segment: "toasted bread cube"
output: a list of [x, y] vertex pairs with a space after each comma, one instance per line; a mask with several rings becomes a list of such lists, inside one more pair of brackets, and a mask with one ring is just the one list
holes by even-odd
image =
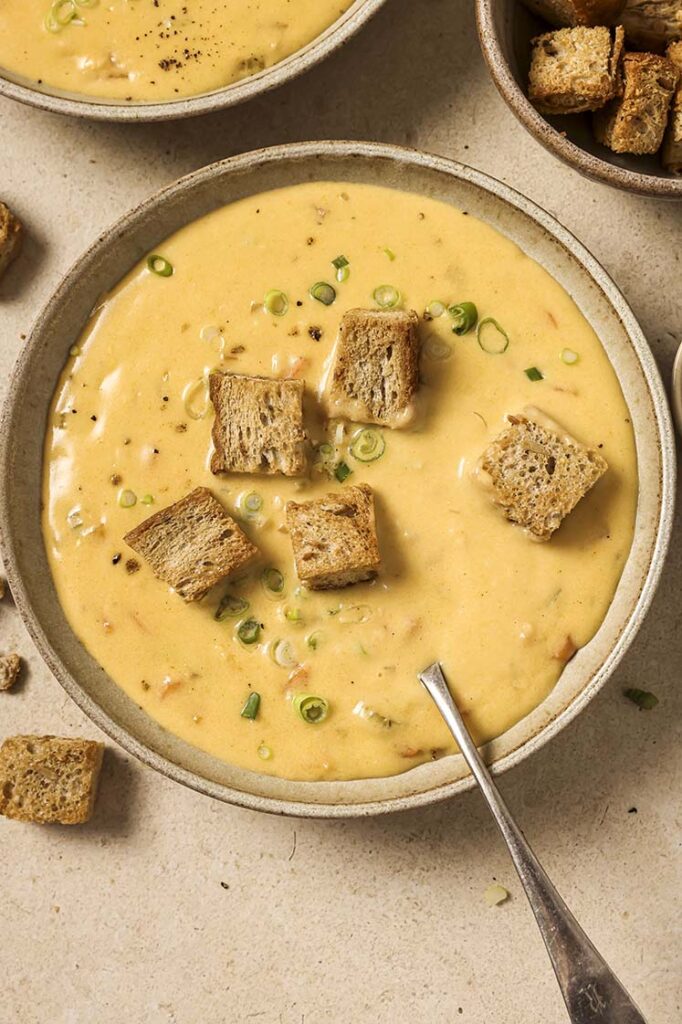
[[0, 656], [0, 691], [6, 691], [12, 688], [18, 678], [21, 668], [21, 659], [15, 652], [9, 654]]
[[198, 600], [215, 584], [244, 567], [256, 557], [258, 550], [207, 488], [198, 487], [176, 503], [159, 511], [141, 523], [123, 537], [127, 544], [147, 561], [156, 577], [167, 583], [187, 602]]
[[[671, 43], [666, 52], [667, 58], [675, 64], [679, 74], [678, 84], [673, 98], [668, 125], [663, 146], [662, 161], [665, 168], [673, 174], [682, 174], [682, 41]], [[682, 4], [681, 2], [680, 11], [682, 18]]]
[[407, 424], [414, 415], [413, 399], [418, 387], [419, 338], [417, 333], [418, 317], [414, 311], [353, 309], [344, 314], [334, 352], [324, 399], [330, 418], [345, 418], [356, 422], [377, 424], [396, 429]]
[[492, 501], [509, 521], [523, 527], [534, 540], [548, 541], [567, 516], [609, 467], [597, 450], [588, 448], [569, 436], [553, 430], [521, 415], [507, 416], [511, 426], [495, 439], [479, 460], [476, 473], [477, 481], [489, 491]]
[[212, 473], [231, 472], [275, 474], [281, 473], [287, 476], [299, 476], [306, 472], [305, 431], [303, 425], [303, 404], [304, 384], [299, 380], [281, 380], [215, 371], [209, 378], [210, 397], [215, 409], [212, 437], [215, 450], [211, 459]]
[[20, 250], [23, 236], [23, 227], [20, 221], [4, 203], [0, 200], [0, 279], [11, 263], [17, 256]]
[[291, 538], [298, 577], [305, 586], [313, 590], [343, 587], [375, 577], [381, 564], [376, 532], [373, 492], [367, 484], [347, 487], [343, 492], [300, 503], [288, 502], [286, 506], [286, 519]]
[[682, 0], [627, 0], [619, 20], [624, 27], [628, 43], [641, 50], [663, 52], [669, 42], [682, 39]]
[[625, 0], [524, 0], [525, 5], [534, 13], [551, 24], [560, 27], [584, 25], [589, 26], [612, 24], [620, 13], [624, 5]]
[[90, 817], [94, 806], [103, 753], [103, 744], [94, 741], [46, 736], [17, 736], [6, 739], [0, 748], [0, 815], [25, 822], [71, 824], [85, 823]]
[[649, 154], [656, 153], [661, 145], [666, 128], [669, 106], [677, 84], [678, 72], [673, 62], [664, 57], [649, 53], [627, 53], [623, 60], [624, 84], [623, 94], [594, 116], [595, 134], [598, 141], [616, 153]]
[[534, 38], [529, 76], [529, 98], [539, 111], [546, 114], [567, 114], [597, 110], [618, 94], [622, 84], [621, 67], [624, 34], [621, 26], [614, 30], [604, 27], [579, 27], [560, 29]]

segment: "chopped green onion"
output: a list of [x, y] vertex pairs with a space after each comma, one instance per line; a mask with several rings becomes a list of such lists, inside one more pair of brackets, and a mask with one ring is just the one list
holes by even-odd
[[306, 639], [306, 643], [312, 650], [316, 650], [319, 646], [323, 639], [323, 633], [319, 630], [317, 630], [308, 635]]
[[461, 336], [467, 333], [474, 327], [478, 318], [478, 313], [477, 308], [473, 302], [463, 302], [448, 307], [448, 313], [453, 321], [452, 330], [456, 335]]
[[337, 282], [342, 283], [348, 280], [350, 273], [350, 267], [347, 266], [337, 269], [336, 274], [336, 278]]
[[372, 462], [380, 458], [384, 453], [386, 445], [383, 436], [379, 430], [371, 428], [362, 428], [354, 434], [349, 449], [350, 453], [356, 460], [366, 463]]
[[[496, 320], [490, 317], [486, 317], [478, 323], [477, 336], [478, 343], [482, 350], [489, 354], [503, 354], [509, 346], [510, 340], [506, 333]], [[489, 328], [484, 339], [483, 332], [485, 328]]]
[[261, 583], [268, 594], [281, 595], [284, 590], [284, 577], [280, 570], [270, 567], [265, 569], [261, 575]]
[[240, 713], [241, 717], [251, 720], [255, 720], [257, 716], [261, 700], [260, 694], [256, 692], [252, 692], [248, 697], [242, 708]]
[[338, 270], [342, 269], [349, 266], [349, 261], [344, 255], [340, 255], [331, 261], [333, 266]]
[[119, 493], [118, 500], [120, 507], [125, 508], [131, 508], [136, 504], [137, 500], [136, 494], [133, 491], [125, 489]]
[[237, 637], [244, 645], [251, 645], [255, 643], [259, 640], [261, 632], [261, 625], [255, 620], [251, 618], [242, 621], [237, 628]]
[[388, 247], [383, 247], [383, 251], [390, 261], [395, 261], [396, 257], [395, 253], [392, 249]]
[[439, 300], [431, 300], [426, 307], [424, 314], [424, 319], [430, 320], [441, 317], [446, 312], [446, 304]]
[[433, 333], [425, 341], [422, 350], [426, 358], [436, 361], [443, 361], [449, 359], [452, 354], [452, 346]]
[[298, 608], [286, 608], [284, 613], [287, 620], [295, 624], [301, 624], [303, 621], [301, 610]]
[[624, 691], [624, 695], [641, 709], [646, 710], [651, 710], [659, 703], [658, 699], [652, 692], [646, 691], [636, 688], [629, 688]]
[[291, 669], [297, 666], [299, 662], [292, 645], [289, 641], [280, 639], [270, 645], [269, 652], [274, 662], [279, 666], [283, 668]]
[[579, 361], [579, 354], [573, 350], [568, 348], [564, 348], [561, 353], [560, 357], [563, 362], [567, 365], [573, 365]]
[[215, 620], [219, 621], [223, 621], [228, 618], [236, 618], [243, 614], [249, 607], [249, 601], [227, 592], [221, 599], [214, 615]]
[[174, 269], [172, 265], [166, 258], [156, 254], [151, 254], [147, 260], [147, 266], [150, 271], [159, 276], [164, 277], [169, 277], [173, 275]]
[[59, 26], [67, 26], [73, 19], [77, 17], [77, 12], [74, 0], [57, 0], [52, 6], [50, 13]]
[[310, 288], [309, 293], [316, 300], [327, 306], [331, 305], [336, 300], [336, 291], [331, 285], [325, 282], [318, 282]]
[[288, 309], [289, 305], [288, 299], [285, 293], [280, 290], [272, 289], [266, 293], [264, 300], [264, 308], [271, 314], [279, 317], [285, 315]]
[[70, 347], [69, 352], [71, 356], [75, 357], [80, 355], [82, 350], [76, 343]]
[[398, 289], [391, 285], [381, 285], [374, 290], [373, 299], [380, 308], [393, 308], [399, 304], [401, 300], [401, 294]]
[[154, 502], [154, 497], [150, 494], [145, 494], [140, 500], [142, 504], [148, 505], [152, 505]]
[[263, 760], [268, 760], [272, 758], [272, 751], [270, 747], [262, 743], [258, 748], [257, 752], [259, 757]]
[[329, 708], [328, 701], [324, 698], [308, 694], [300, 694], [295, 697], [293, 701], [294, 708], [303, 721], [309, 724], [317, 724], [323, 721], [327, 716]]
[[251, 520], [257, 518], [263, 507], [263, 497], [257, 492], [253, 491], [241, 494], [237, 500], [237, 506], [243, 518]]
[[334, 475], [340, 483], [344, 482], [352, 472], [349, 466], [343, 461], [339, 462], [334, 471]]
[[533, 366], [524, 370], [525, 374], [529, 380], [534, 382], [539, 381], [544, 379], [544, 375], [542, 373], [537, 367]]

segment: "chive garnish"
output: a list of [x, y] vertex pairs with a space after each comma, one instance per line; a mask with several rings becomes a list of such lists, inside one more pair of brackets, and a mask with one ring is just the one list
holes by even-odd
[[372, 462], [378, 459], [383, 455], [386, 446], [384, 438], [380, 431], [372, 428], [362, 428], [354, 434], [349, 450], [351, 455], [358, 461], [367, 463]]
[[373, 293], [373, 299], [380, 308], [393, 308], [399, 304], [401, 300], [401, 294], [398, 289], [391, 285], [380, 285]]
[[140, 500], [142, 504], [149, 505], [154, 504], [154, 499], [153, 495], [149, 494], [145, 494]]
[[149, 270], [158, 276], [165, 277], [169, 277], [173, 275], [174, 271], [173, 265], [163, 256], [156, 254], [151, 254], [147, 260], [147, 266]]
[[270, 567], [265, 569], [261, 575], [261, 582], [265, 590], [270, 594], [280, 595], [284, 590], [284, 577], [280, 570], [274, 567]]
[[642, 710], [652, 710], [659, 702], [658, 698], [651, 692], [636, 688], [628, 688], [623, 691], [625, 696], [634, 703]]
[[537, 367], [533, 366], [524, 370], [525, 374], [529, 380], [534, 382], [539, 381], [544, 379], [544, 375], [542, 373]]
[[[482, 350], [489, 354], [503, 354], [509, 346], [510, 340], [505, 331], [495, 319], [490, 317], [486, 317], [478, 323], [477, 336], [478, 343]], [[486, 338], [483, 333], [484, 328], [489, 328], [486, 332]]]
[[431, 300], [426, 307], [423, 316], [425, 320], [430, 320], [441, 317], [444, 313], [446, 309], [446, 304], [439, 300]]
[[221, 599], [216, 610], [214, 617], [216, 621], [223, 621], [228, 618], [235, 618], [243, 614], [249, 608], [249, 601], [227, 592]]
[[260, 694], [256, 692], [252, 692], [248, 697], [242, 708], [240, 713], [241, 717], [251, 720], [255, 720], [257, 716], [261, 699]]
[[343, 483], [352, 472], [349, 466], [345, 462], [341, 461], [337, 465], [334, 471], [334, 475], [339, 482]]
[[317, 724], [323, 721], [327, 716], [329, 709], [328, 701], [324, 698], [308, 694], [301, 694], [294, 697], [293, 704], [295, 710], [305, 723], [310, 724]]
[[255, 619], [248, 619], [241, 622], [237, 628], [237, 637], [244, 645], [251, 645], [255, 643], [259, 640], [261, 632], [261, 626]]
[[453, 321], [452, 330], [456, 335], [461, 336], [467, 333], [474, 327], [478, 318], [478, 313], [477, 308], [473, 302], [463, 302], [448, 307], [448, 313]]
[[388, 247], [384, 247], [383, 251], [390, 261], [395, 261], [396, 257], [395, 253], [392, 249]]
[[338, 270], [343, 268], [349, 266], [349, 262], [344, 255], [339, 255], [331, 261], [333, 266]]
[[288, 298], [284, 292], [276, 289], [272, 289], [266, 293], [264, 300], [264, 307], [270, 314], [278, 317], [286, 314], [289, 306]]
[[325, 305], [329, 306], [336, 300], [336, 291], [329, 283], [319, 281], [310, 288], [309, 294], [315, 299]]

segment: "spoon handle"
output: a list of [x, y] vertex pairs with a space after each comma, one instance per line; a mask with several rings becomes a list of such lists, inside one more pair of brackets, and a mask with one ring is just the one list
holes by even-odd
[[436, 662], [418, 676], [436, 704], [454, 737], [491, 810], [508, 848], [541, 932], [573, 1024], [646, 1024], [645, 1019], [624, 988], [581, 928], [556, 890], [520, 831], [493, 781], [468, 731], [451, 695], [440, 665]]

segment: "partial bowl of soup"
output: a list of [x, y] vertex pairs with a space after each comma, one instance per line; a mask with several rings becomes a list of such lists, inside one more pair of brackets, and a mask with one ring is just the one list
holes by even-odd
[[5, 0], [0, 7], [0, 94], [47, 110], [81, 117], [117, 121], [150, 121], [175, 119], [214, 111], [248, 100], [299, 75], [346, 42], [378, 9], [385, 0], [232, 0], [221, 5], [204, 0], [91, 0]]
[[48, 665], [83, 710], [121, 745], [166, 775], [214, 797], [257, 809], [314, 816], [362, 815], [417, 806], [463, 791], [472, 781], [416, 674], [440, 659], [471, 729], [498, 773], [528, 757], [585, 707], [623, 657], [648, 607], [662, 567], [672, 516], [674, 463], [670, 415], [652, 355], [622, 295], [589, 253], [554, 219], [508, 187], [474, 170], [433, 156], [376, 144], [309, 143], [248, 154], [205, 168], [154, 196], [103, 235], [67, 275], [40, 316], [15, 370], [2, 429], [0, 520], [6, 565], [19, 609]]

